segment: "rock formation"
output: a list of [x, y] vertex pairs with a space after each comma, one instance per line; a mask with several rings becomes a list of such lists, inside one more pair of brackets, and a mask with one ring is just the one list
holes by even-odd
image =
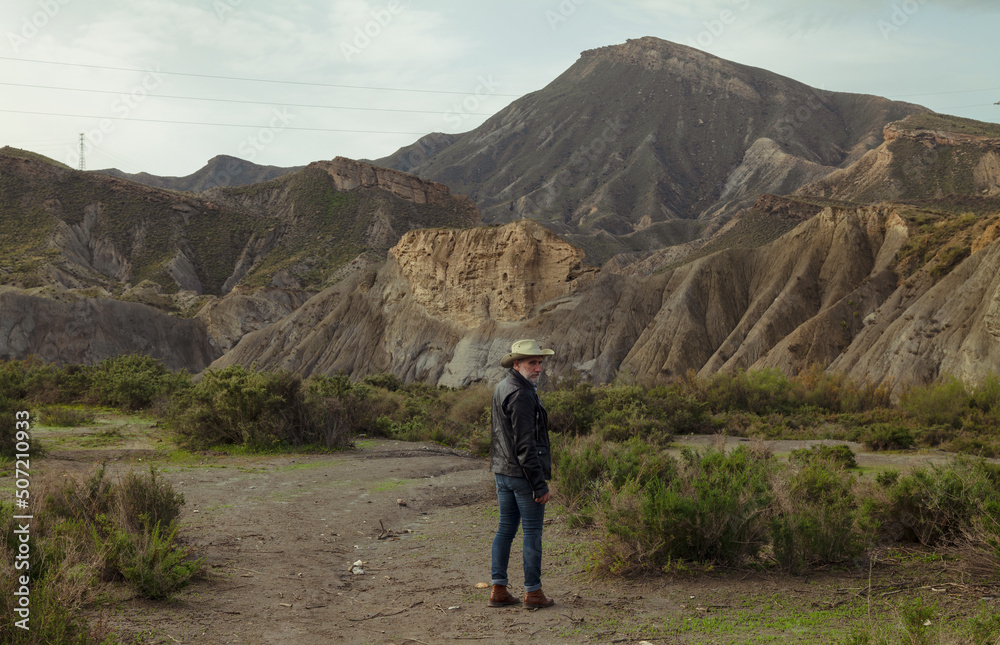
[[67, 297], [59, 300], [37, 297], [12, 289], [0, 287], [0, 358], [7, 360], [36, 356], [48, 362], [90, 364], [112, 356], [130, 353], [140, 353], [162, 360], [166, 367], [173, 370], [185, 369], [195, 372], [202, 370], [221, 353], [210, 345], [204, 324], [200, 321], [173, 317], [141, 304], [104, 299]]
[[[498, 362], [513, 340], [531, 336], [558, 351], [550, 361], [550, 374], [578, 373], [601, 383], [621, 373], [646, 382], [676, 378], [692, 370], [705, 377], [717, 372], [774, 367], [792, 375], [815, 365], [848, 371], [854, 378], [903, 386], [950, 370], [972, 380], [983, 377], [1000, 351], [1000, 306], [996, 216], [976, 218], [955, 237], [975, 236], [978, 251], [938, 282], [947, 251], [940, 251], [906, 278], [898, 255], [913, 239], [913, 207], [887, 203], [872, 206], [829, 206], [772, 242], [755, 248], [728, 248], [670, 270], [642, 276], [583, 270], [579, 252], [529, 221], [465, 231], [418, 231], [404, 236], [380, 271], [357, 276], [321, 293], [278, 323], [248, 335], [212, 367], [238, 363], [292, 371], [301, 375], [343, 372], [356, 376], [388, 370], [403, 378], [452, 387], [499, 376]], [[796, 211], [783, 199], [760, 200], [794, 220]]]

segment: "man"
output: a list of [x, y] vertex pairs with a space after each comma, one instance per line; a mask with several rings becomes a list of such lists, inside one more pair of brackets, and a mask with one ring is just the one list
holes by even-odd
[[510, 371], [495, 389], [492, 402], [492, 431], [490, 455], [491, 469], [495, 478], [500, 515], [499, 526], [492, 545], [491, 579], [492, 585], [489, 607], [502, 607], [520, 603], [507, 590], [508, 580], [507, 569], [512, 542], [520, 522], [523, 532], [524, 608], [535, 609], [552, 606], [554, 601], [546, 597], [541, 589], [542, 530], [545, 504], [551, 497], [546, 481], [551, 478], [551, 456], [546, 413], [536, 393], [538, 379], [541, 374], [545, 358], [554, 354], [553, 350], [540, 348], [535, 340], [527, 339], [513, 343], [511, 352], [503, 357], [499, 364]]

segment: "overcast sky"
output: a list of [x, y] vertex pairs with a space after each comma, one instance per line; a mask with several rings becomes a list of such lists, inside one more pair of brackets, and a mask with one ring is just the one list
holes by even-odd
[[583, 50], [649, 35], [692, 46], [732, 61], [760, 67], [827, 90], [867, 93], [921, 104], [937, 111], [991, 122], [1000, 122], [1000, 4], [994, 0], [633, 0], [517, 0], [468, 2], [424, 0], [4, 0], [0, 9], [0, 144], [32, 150], [77, 167], [81, 133], [85, 133], [85, 167], [180, 176], [196, 171], [215, 155], [226, 154], [269, 165], [292, 166], [335, 157], [379, 158], [431, 131], [467, 132], [520, 96], [541, 88], [574, 63]]

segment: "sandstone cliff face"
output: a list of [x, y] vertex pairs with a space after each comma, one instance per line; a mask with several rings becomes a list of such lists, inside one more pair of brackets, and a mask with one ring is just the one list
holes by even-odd
[[161, 360], [168, 369], [200, 371], [221, 353], [210, 346], [205, 327], [200, 321], [173, 317], [141, 304], [89, 298], [58, 301], [28, 295], [16, 289], [0, 288], [0, 359], [24, 359], [34, 355], [48, 362], [90, 364], [112, 356], [128, 353], [142, 353]]
[[465, 327], [475, 327], [487, 321], [510, 322], [526, 320], [536, 306], [577, 291], [597, 269], [583, 266], [583, 252], [559, 239], [554, 233], [529, 219], [498, 229], [475, 229], [468, 231], [446, 231], [424, 230], [407, 233], [391, 251], [401, 277], [409, 283], [412, 297], [429, 315], [443, 318]]

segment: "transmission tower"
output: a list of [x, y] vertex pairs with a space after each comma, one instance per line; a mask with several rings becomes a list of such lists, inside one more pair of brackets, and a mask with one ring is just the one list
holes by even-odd
[[86, 169], [85, 158], [85, 134], [80, 132], [79, 139], [79, 159], [78, 170], [83, 171]]

